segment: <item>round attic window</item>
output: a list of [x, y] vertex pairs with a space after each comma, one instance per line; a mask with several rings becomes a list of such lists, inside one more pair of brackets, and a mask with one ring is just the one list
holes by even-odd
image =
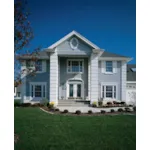
[[78, 40], [76, 38], [72, 38], [70, 41], [70, 45], [72, 49], [77, 49], [77, 48], [79, 44]]

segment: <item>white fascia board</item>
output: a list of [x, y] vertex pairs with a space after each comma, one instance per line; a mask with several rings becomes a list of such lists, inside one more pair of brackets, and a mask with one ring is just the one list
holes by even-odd
[[72, 36], [75, 35], [82, 40], [88, 44], [95, 49], [101, 49], [99, 47], [94, 44], [84, 37], [75, 31], [73, 31], [71, 32], [62, 38], [61, 39], [50, 46], [49, 45], [48, 49], [53, 49], [60, 44]]
[[99, 60], [110, 60], [114, 61], [112, 60], [119, 61], [124, 61], [128, 62], [132, 60], [132, 58], [124, 57], [126, 58], [120, 57], [100, 57]]

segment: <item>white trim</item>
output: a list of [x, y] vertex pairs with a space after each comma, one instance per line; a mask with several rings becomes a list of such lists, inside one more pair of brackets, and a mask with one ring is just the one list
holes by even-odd
[[[83, 74], [84, 72], [84, 59], [68, 59], [66, 60], [67, 66], [66, 64], [67, 68], [66, 66], [67, 72], [67, 74]], [[79, 61], [77, 62], [82, 61], [82, 72], [68, 72], [68, 61]], [[71, 62], [71, 66], [72, 68], [72, 64]]]
[[[45, 98], [47, 97], [47, 83], [45, 82], [30, 82], [30, 96], [28, 96], [32, 99], [38, 98], [36, 99], [40, 98], [38, 99]], [[41, 97], [35, 97], [35, 85], [40, 85], [41, 87]], [[43, 91], [44, 93], [43, 89], [43, 85], [45, 85], [45, 96], [43, 96]], [[33, 98], [32, 95], [32, 85], [34, 87], [33, 90]]]
[[[67, 86], [66, 91], [66, 99], [70, 98], [69, 97], [69, 84], [75, 84], [73, 85], [81, 84], [81, 98], [84, 99], [84, 81], [82, 79], [78, 78], [71, 78], [67, 80], [66, 83], [66, 88]], [[69, 81], [74, 81], [74, 80], [77, 82], [73, 83], [69, 83]], [[75, 98], [76, 98], [75, 95], [76, 97], [76, 93], [72, 96]], [[78, 82], [79, 80], [81, 82]], [[73, 88], [73, 90], [74, 90], [74, 89]], [[78, 80], [78, 81], [77, 81], [77, 80]]]
[[101, 60], [108, 61], [106, 60], [110, 61], [108, 60], [113, 61], [123, 61], [123, 60], [127, 62], [131, 61], [133, 58], [124, 57], [126, 58], [120, 57], [99, 57], [99, 62]]
[[74, 35], [75, 35], [86, 43], [88, 44], [95, 49], [101, 49], [99, 47], [84, 37], [75, 31], [73, 31], [71, 32], [62, 38], [61, 39], [50, 46], [49, 45], [48, 49], [53, 49], [54, 48], [69, 38]]
[[[78, 48], [79, 43], [78, 39], [74, 37], [74, 38], [71, 39], [69, 43], [71, 48], [74, 50]], [[77, 44], [75, 47], [72, 43], [73, 43], [73, 40], [75, 40]]]
[[136, 81], [126, 81], [126, 83], [136, 83]]

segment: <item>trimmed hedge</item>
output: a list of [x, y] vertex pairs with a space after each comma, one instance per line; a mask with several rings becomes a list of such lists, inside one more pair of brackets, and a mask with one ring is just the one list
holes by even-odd
[[78, 115], [82, 113], [80, 112], [82, 111], [78, 110], [74, 113]]

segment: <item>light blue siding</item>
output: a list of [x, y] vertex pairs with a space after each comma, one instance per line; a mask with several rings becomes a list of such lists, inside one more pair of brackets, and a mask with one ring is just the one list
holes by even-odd
[[63, 54], [70, 55], [90, 55], [92, 50], [92, 47], [91, 47], [84, 42], [78, 38], [77, 38], [79, 42], [79, 45], [77, 49], [73, 50], [70, 46], [70, 40], [74, 37], [71, 37], [71, 38], [65, 41], [57, 47], [57, 51], [58, 55], [65, 55]]
[[49, 65], [49, 61], [47, 59], [46, 64], [46, 72], [40, 73], [36, 73], [35, 76], [30, 77], [32, 76], [27, 76], [26, 79], [26, 96], [30, 96], [31, 92], [30, 94], [30, 82], [46, 82], [47, 83], [47, 87], [46, 96], [49, 100], [49, 82], [50, 84], [49, 79], [49, 67], [50, 69]]
[[[120, 101], [121, 97], [121, 90], [120, 92], [121, 84], [121, 62], [119, 61], [117, 61], [117, 73], [112, 74], [108, 74], [102, 73], [102, 69], [100, 68], [102, 68], [102, 64], [100, 60], [99, 63], [99, 83], [104, 82], [116, 82], [118, 85], [118, 98]], [[100, 93], [101, 89], [99, 84], [99, 96], [101, 93], [101, 91]]]

